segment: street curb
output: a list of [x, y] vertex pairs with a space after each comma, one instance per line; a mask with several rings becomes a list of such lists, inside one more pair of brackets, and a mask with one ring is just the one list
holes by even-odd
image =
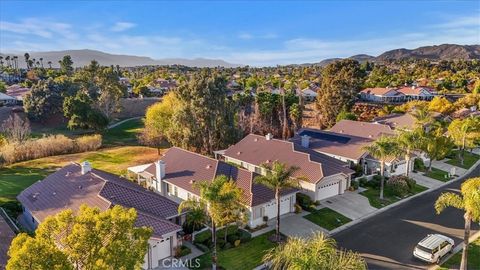
[[[456, 246], [454, 248], [452, 253], [445, 257], [441, 260], [440, 265], [436, 265], [429, 268], [427, 269], [431, 270], [435, 270], [440, 268], [442, 264], [449, 260], [452, 257], [456, 254], [463, 250], [464, 245], [463, 240], [461, 243]], [[471, 243], [480, 237], [480, 231], [478, 231], [478, 232], [470, 236], [469, 241], [469, 243]]]
[[409, 201], [417, 197], [437, 190], [454, 182], [456, 182], [464, 179], [466, 175], [470, 174], [474, 170], [480, 165], [480, 158], [476, 163], [469, 168], [463, 175], [451, 180], [444, 183], [439, 186], [432, 188], [416, 194], [384, 207], [370, 213], [365, 216], [358, 219], [352, 221], [346, 224], [336, 228], [331, 231], [329, 231], [329, 235], [334, 235], [359, 223], [365, 220], [384, 212], [385, 211]]

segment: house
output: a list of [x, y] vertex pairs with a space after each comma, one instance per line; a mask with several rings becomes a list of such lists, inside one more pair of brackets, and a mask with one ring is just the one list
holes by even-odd
[[[5, 269], [7, 263], [8, 257], [7, 253], [8, 253], [9, 248], [12, 241], [15, 237], [16, 236], [15, 232], [13, 228], [10, 224], [12, 224], [9, 219], [9, 218], [6, 214], [3, 209], [0, 208], [0, 269]], [[14, 226], [16, 225], [11, 225]]]
[[13, 97], [8, 95], [1, 92], [0, 93], [0, 104], [5, 105], [15, 105], [17, 103], [17, 99]]
[[86, 204], [91, 207], [97, 207], [101, 210], [106, 210], [115, 205], [137, 209], [137, 216], [136, 226], [146, 226], [153, 228], [153, 234], [149, 241], [149, 249], [145, 257], [143, 268], [148, 269], [159, 267], [159, 261], [174, 254], [174, 249], [180, 244], [176, 234], [182, 229], [180, 225], [184, 216], [178, 214], [178, 204], [154, 192], [149, 191], [130, 181], [104, 171], [93, 169], [87, 161], [80, 164], [70, 164], [49, 175], [43, 180], [35, 183], [20, 193], [17, 198], [23, 206], [23, 223], [34, 230], [45, 218], [67, 209], [77, 211], [82, 204]]
[[405, 100], [407, 101], [412, 100], [432, 100], [435, 95], [435, 92], [433, 88], [422, 86], [406, 86], [399, 88], [397, 91], [405, 96]]
[[394, 113], [386, 116], [380, 117], [378, 117], [373, 120], [374, 122], [380, 124], [387, 125], [392, 129], [402, 129], [413, 130], [416, 123], [416, 118], [409, 113], [402, 114], [398, 113]]
[[317, 92], [313, 90], [312, 89], [307, 87], [308, 88], [304, 88], [306, 89], [301, 90], [301, 94], [304, 99], [304, 100], [309, 101], [313, 101], [315, 100], [317, 96]]
[[30, 88], [23, 87], [17, 84], [16, 84], [9, 86], [6, 90], [6, 94], [17, 99], [17, 103], [19, 103], [23, 102], [23, 98], [24, 98], [26, 94], [30, 92]]
[[350, 187], [350, 179], [354, 171], [348, 168], [348, 164], [333, 158], [296, 144], [292, 142], [276, 139], [270, 134], [263, 136], [253, 134], [249, 134], [239, 142], [220, 153], [226, 162], [230, 162], [238, 165], [252, 172], [259, 174], [264, 174], [266, 170], [262, 168], [262, 164], [266, 164], [276, 161], [300, 168], [295, 172], [294, 177], [303, 177], [306, 179], [300, 181], [301, 188], [300, 192], [308, 195], [314, 200], [320, 200], [343, 193]]
[[[254, 183], [254, 179], [257, 174], [253, 172], [231, 165], [225, 162], [208, 157], [176, 147], [171, 147], [163, 156], [159, 161], [150, 164], [146, 164], [128, 168], [129, 172], [134, 174], [138, 181], [142, 184], [153, 190], [178, 202], [194, 198], [198, 199], [200, 195], [199, 191], [194, 184], [203, 181], [211, 181], [217, 176], [224, 175], [232, 179], [243, 192], [242, 201], [248, 211], [248, 225], [253, 228], [263, 224], [269, 219], [274, 219], [277, 215], [277, 210], [274, 192], [268, 188], [262, 185]], [[281, 215], [294, 211], [296, 189], [291, 189], [283, 192], [280, 199], [281, 203], [280, 207]]]
[[376, 88], [367, 88], [360, 91], [360, 99], [366, 101], [376, 102], [393, 103], [400, 102], [404, 101], [405, 95], [402, 93], [398, 92], [396, 88], [390, 88], [388, 87], [384, 88], [378, 87], [374, 87]]

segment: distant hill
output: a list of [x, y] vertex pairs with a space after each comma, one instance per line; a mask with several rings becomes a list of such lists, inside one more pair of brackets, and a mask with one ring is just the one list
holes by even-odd
[[[40, 59], [38, 58], [43, 58], [44, 66], [47, 66], [48, 61], [52, 61], [52, 67], [59, 67], [58, 61], [66, 55], [71, 55], [75, 67], [82, 67], [89, 64], [94, 59], [102, 65], [108, 66], [113, 65], [118, 65], [122, 67], [128, 67], [150, 65], [173, 65], [175, 64], [193, 67], [215, 67], [219, 66], [226, 67], [236, 67], [241, 65], [229, 63], [219, 59], [208, 59], [202, 58], [190, 59], [176, 58], [158, 59], [158, 60], [147, 57], [128, 55], [123, 55], [111, 54], [99, 51], [86, 49], [84, 50], [48, 51], [44, 52], [29, 52], [31, 58]], [[24, 54], [18, 56], [20, 68], [25, 68], [26, 64], [24, 60]], [[0, 54], [0, 55], [5, 57], [7, 54]]]
[[[412, 58], [417, 59], [442, 60], [451, 60], [460, 59], [465, 60], [480, 59], [480, 45], [467, 45], [445, 44], [440, 45], [419, 47], [415, 49], [406, 49], [404, 48], [392, 50], [385, 52], [376, 57], [364, 54], [355, 55], [348, 58], [354, 59], [360, 62], [370, 61], [371, 62], [383, 62], [389, 60], [393, 60], [408, 59]], [[324, 66], [332, 62], [343, 58], [331, 58], [329, 59], [325, 59], [313, 65]]]

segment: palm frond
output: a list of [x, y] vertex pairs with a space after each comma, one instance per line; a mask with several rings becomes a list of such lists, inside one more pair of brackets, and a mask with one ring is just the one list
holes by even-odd
[[442, 193], [436, 201], [435, 204], [435, 209], [437, 213], [438, 214], [439, 214], [445, 209], [448, 207], [453, 207], [459, 209], [464, 209], [464, 203], [462, 197], [457, 194], [449, 192], [445, 193]]

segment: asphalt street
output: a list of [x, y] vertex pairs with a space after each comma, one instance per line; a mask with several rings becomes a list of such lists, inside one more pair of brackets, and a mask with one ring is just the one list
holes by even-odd
[[[412, 254], [415, 245], [428, 234], [439, 233], [450, 237], [454, 240], [456, 245], [462, 242], [464, 231], [464, 221], [462, 211], [451, 208], [447, 209], [439, 215], [435, 214], [434, 203], [442, 192], [450, 191], [459, 192], [460, 185], [468, 177], [480, 177], [480, 165], [467, 176], [440, 189], [427, 193], [397, 206], [389, 210], [374, 216], [332, 236], [337, 240], [339, 247], [359, 252], [367, 261], [369, 269], [427, 269], [433, 265], [425, 263], [414, 258]], [[472, 224], [472, 234], [480, 229], [478, 224]]]

